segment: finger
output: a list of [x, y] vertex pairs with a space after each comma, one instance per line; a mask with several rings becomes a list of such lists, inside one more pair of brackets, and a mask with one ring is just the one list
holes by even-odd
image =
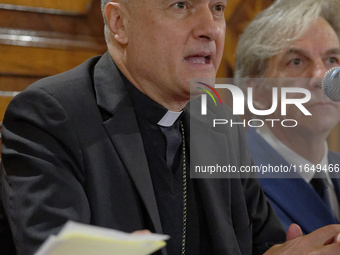
[[328, 245], [334, 243], [338, 243], [336, 244], [340, 245], [340, 234], [337, 234], [337, 235], [328, 240], [325, 244], [324, 242], [324, 245]]
[[[324, 245], [330, 243], [330, 240], [332, 240], [332, 242], [338, 242], [337, 239], [340, 232], [340, 225], [338, 224], [334, 225], [330, 225], [320, 228], [308, 235], [307, 234], [309, 241], [310, 239], [311, 244], [316, 245]], [[340, 239], [339, 241], [339, 246], [340, 244]]]
[[299, 225], [295, 224], [291, 224], [289, 227], [288, 231], [287, 232], [286, 239], [287, 241], [292, 240], [298, 237], [301, 237], [303, 234], [301, 229]]
[[340, 245], [338, 243], [334, 243], [329, 245], [323, 246], [322, 246], [318, 251], [313, 253], [313, 254], [318, 255], [318, 254], [323, 255], [329, 255], [340, 254]]
[[140, 230], [132, 232], [133, 235], [147, 235], [152, 233], [148, 230]]
[[335, 239], [335, 241], [340, 247], [340, 234], [338, 234]]

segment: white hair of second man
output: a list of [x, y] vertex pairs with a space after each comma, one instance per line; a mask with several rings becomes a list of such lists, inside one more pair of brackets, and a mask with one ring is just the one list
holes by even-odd
[[271, 6], [260, 13], [256, 17], [247, 27], [244, 32], [240, 37], [236, 51], [235, 74], [236, 83], [243, 88], [240, 78], [249, 78], [264, 77], [267, 66], [267, 61], [272, 57], [279, 54], [284, 49], [303, 35], [303, 34], [319, 16], [323, 17], [333, 28], [340, 39], [340, 0], [276, 0]]

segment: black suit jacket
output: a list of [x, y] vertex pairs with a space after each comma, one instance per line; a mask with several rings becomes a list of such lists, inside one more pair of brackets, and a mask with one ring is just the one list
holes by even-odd
[[[156, 232], [163, 233], [147, 161], [134, 110], [125, 86], [124, 79], [114, 64], [108, 52], [103, 57], [94, 57], [71, 71], [38, 81], [16, 97], [10, 104], [4, 117], [2, 154], [3, 158], [2, 181], [3, 203], [11, 228], [18, 254], [32, 254], [50, 234], [55, 234], [67, 220], [71, 220], [130, 232], [144, 228], [145, 210]], [[197, 184], [207, 219], [213, 248], [212, 254], [224, 255], [253, 254], [262, 254], [272, 243], [283, 241], [284, 233], [273, 212], [267, 203], [257, 181], [253, 179], [198, 179]], [[237, 165], [251, 164], [243, 133], [238, 129], [226, 128], [216, 136], [229, 148], [224, 152], [219, 152], [227, 161]], [[208, 148], [202, 148], [201, 153], [209, 153]], [[190, 150], [195, 151], [193, 143]]]

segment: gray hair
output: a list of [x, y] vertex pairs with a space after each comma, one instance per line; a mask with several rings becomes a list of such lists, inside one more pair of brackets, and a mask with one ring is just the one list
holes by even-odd
[[235, 74], [234, 76], [237, 82], [241, 78], [262, 77], [265, 75], [268, 59], [278, 54], [301, 36], [319, 16], [323, 17], [333, 28], [340, 39], [340, 0], [276, 0], [270, 7], [260, 13], [248, 26], [240, 37], [236, 51]]

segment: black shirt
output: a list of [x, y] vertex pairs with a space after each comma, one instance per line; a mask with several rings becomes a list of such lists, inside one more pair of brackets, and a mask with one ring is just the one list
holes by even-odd
[[[166, 138], [158, 124], [168, 110], [151, 99], [142, 93], [130, 83], [127, 82], [128, 89], [136, 114], [148, 162], [163, 231], [163, 233], [172, 237], [167, 242], [166, 248], [169, 255], [181, 254], [183, 230], [183, 173], [182, 146], [180, 146], [176, 155], [172, 170], [166, 165]], [[187, 176], [188, 193], [187, 200], [188, 206], [187, 213], [188, 215], [186, 241], [186, 254], [208, 254], [208, 230], [204, 220], [205, 218], [199, 197], [199, 193], [194, 183], [189, 177], [189, 166], [187, 166]], [[179, 121], [183, 121], [183, 113], [174, 123], [178, 128], [178, 132], [180, 132]], [[187, 155], [187, 162], [189, 162], [189, 155]], [[153, 226], [146, 226], [149, 230]], [[185, 143], [189, 146], [189, 140]]]

